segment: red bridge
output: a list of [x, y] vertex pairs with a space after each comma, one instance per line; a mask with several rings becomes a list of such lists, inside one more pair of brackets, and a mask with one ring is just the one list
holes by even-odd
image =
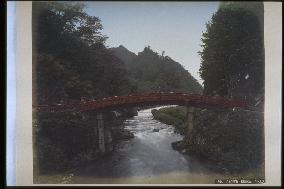
[[137, 95], [119, 96], [110, 97], [97, 100], [92, 100], [69, 104], [43, 105], [34, 106], [33, 109], [38, 111], [49, 112], [57, 112], [76, 111], [80, 111], [97, 110], [99, 111], [107, 109], [116, 109], [122, 107], [134, 107], [160, 105], [174, 105], [189, 106], [205, 108], [232, 108], [236, 107], [244, 109], [249, 109], [248, 102], [243, 100], [229, 99], [221, 97], [216, 96], [216, 97], [202, 95], [192, 94], [179, 93], [175, 92], [161, 92], [157, 93], [149, 93]]

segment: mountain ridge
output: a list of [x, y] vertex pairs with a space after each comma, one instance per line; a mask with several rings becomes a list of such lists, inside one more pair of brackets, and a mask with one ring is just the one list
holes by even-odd
[[150, 46], [144, 48], [144, 50], [138, 53], [138, 55], [132, 52], [122, 45], [117, 46], [119, 47], [114, 47], [110, 48], [113, 54], [125, 63], [126, 68], [130, 74], [130, 78], [135, 86], [136, 84], [138, 92], [161, 91], [178, 91], [183, 92], [196, 93], [201, 94], [203, 90], [202, 86], [199, 83], [182, 65], [168, 56], [159, 55], [159, 54], [151, 49]]
[[125, 64], [129, 64], [137, 55], [133, 52], [129, 50], [125, 47], [122, 45], [117, 46], [119, 47], [115, 47], [109, 48], [114, 54], [116, 56], [122, 60]]

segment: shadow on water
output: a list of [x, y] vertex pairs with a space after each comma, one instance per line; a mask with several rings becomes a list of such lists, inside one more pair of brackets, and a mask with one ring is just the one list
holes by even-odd
[[[207, 170], [201, 166], [199, 162], [193, 158], [188, 157], [185, 155], [181, 155], [181, 157], [175, 157], [174, 160], [172, 156], [164, 157], [159, 154], [156, 154], [155, 151], [147, 149], [149, 147], [145, 145], [140, 145], [140, 153], [136, 153], [137, 156], [130, 156], [126, 154], [113, 152], [100, 158], [90, 162], [86, 165], [76, 169], [75, 175], [86, 176], [93, 176], [99, 178], [106, 178], [104, 177], [113, 178], [127, 177], [138, 176], [153, 176], [163, 174], [167, 174], [171, 172], [184, 172], [201, 173]], [[134, 139], [133, 141], [129, 141], [120, 143], [119, 146], [123, 146], [123, 150], [127, 151], [128, 148], [132, 148], [136, 143], [140, 142]]]

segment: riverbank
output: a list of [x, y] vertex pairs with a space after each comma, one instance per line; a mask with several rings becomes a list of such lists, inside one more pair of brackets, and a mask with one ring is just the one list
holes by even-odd
[[186, 108], [182, 106], [175, 106], [173, 107], [166, 107], [158, 109], [152, 109], [151, 113], [152, 113], [154, 119], [159, 121], [168, 125], [172, 125], [177, 133], [184, 135], [185, 133], [186, 128], [184, 122], [185, 124], [186, 114]]
[[[47, 113], [38, 113], [34, 112], [33, 117], [33, 135], [34, 157], [34, 179], [37, 180], [42, 175], [63, 175], [62, 178], [69, 178], [69, 173], [71, 173], [78, 168], [77, 167], [99, 158], [104, 155], [100, 151], [97, 144], [98, 134], [95, 128], [96, 120], [95, 115], [91, 115], [79, 113], [55, 113], [51, 114]], [[134, 137], [134, 134], [125, 129], [123, 125], [124, 121], [130, 117], [137, 115], [137, 111], [130, 109], [132, 110], [122, 110], [119, 112], [115, 112], [115, 111], [104, 114], [105, 118], [104, 124], [105, 126], [104, 132], [105, 138], [105, 153], [109, 153], [113, 151], [114, 145], [120, 141], [127, 140]]]
[[242, 110], [237, 108], [232, 110], [214, 110], [204, 109], [195, 111], [193, 125], [194, 123], [194, 129], [190, 137], [186, 138], [184, 147], [188, 153], [193, 153], [201, 157], [209, 160], [218, 164], [220, 168], [224, 169], [231, 172], [239, 172], [261, 168], [264, 161], [264, 121], [263, 114], [257, 112]]
[[207, 164], [216, 164], [211, 169], [217, 172], [225, 173], [229, 172], [233, 173], [249, 171], [260, 177], [264, 177], [264, 142], [263, 119], [263, 115], [259, 113], [244, 111], [240, 109], [228, 110], [218, 110], [196, 109], [194, 113], [194, 118], [193, 122], [194, 128], [191, 134], [185, 134], [185, 107], [168, 107], [152, 111], [154, 119], [158, 120], [164, 123], [172, 125], [184, 136], [183, 140], [177, 141], [172, 143], [172, 147], [181, 153], [194, 156], [201, 160]]

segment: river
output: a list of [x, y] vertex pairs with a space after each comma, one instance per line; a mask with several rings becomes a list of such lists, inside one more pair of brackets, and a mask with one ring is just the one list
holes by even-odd
[[146, 109], [138, 112], [138, 115], [124, 122], [125, 128], [133, 133], [135, 137], [129, 140], [120, 142], [116, 144], [114, 152], [102, 159], [87, 165], [82, 169], [76, 173], [73, 179], [74, 183], [87, 184], [112, 184], [154, 184], [199, 183], [213, 183], [214, 179], [208, 170], [197, 160], [187, 155], [180, 153], [172, 148], [171, 143], [182, 139], [181, 135], [174, 132], [174, 128], [173, 127], [154, 120], [150, 109]]

